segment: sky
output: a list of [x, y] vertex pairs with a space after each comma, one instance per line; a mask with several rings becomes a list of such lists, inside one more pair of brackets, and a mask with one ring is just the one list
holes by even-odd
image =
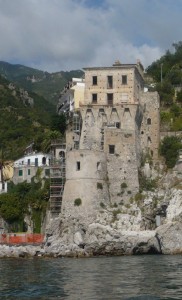
[[117, 59], [122, 63], [135, 63], [139, 58], [145, 68], [164, 54], [167, 50], [174, 51], [172, 43], [182, 40], [181, 30], [182, 24], [182, 0], [0, 0], [0, 60], [15, 64], [21, 64], [48, 72], [66, 71], [90, 67], [111, 66]]

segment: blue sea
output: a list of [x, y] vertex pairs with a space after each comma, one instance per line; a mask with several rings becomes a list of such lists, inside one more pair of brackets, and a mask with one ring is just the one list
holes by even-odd
[[182, 299], [182, 256], [178, 255], [174, 256], [152, 255], [143, 255], [139, 256], [101, 257], [76, 259], [72, 258], [53, 258], [15, 259], [0, 259], [0, 299], [56, 299], [76, 300], [78, 299], [85, 300], [89, 299], [98, 300], [115, 299], [132, 300], [177, 299]]

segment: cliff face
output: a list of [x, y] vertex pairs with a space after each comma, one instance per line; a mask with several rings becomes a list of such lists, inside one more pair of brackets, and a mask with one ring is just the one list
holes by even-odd
[[111, 255], [152, 253], [173, 254], [182, 252], [182, 188], [180, 175], [172, 174], [167, 173], [159, 179], [159, 186], [155, 191], [142, 193], [143, 196], [137, 197], [131, 201], [130, 205], [118, 205], [117, 207], [110, 204], [100, 207], [95, 214], [95, 219], [91, 220], [78, 216], [60, 214], [59, 218], [52, 220], [47, 228], [47, 241], [45, 245], [45, 252], [48, 254], [53, 254], [57, 256], [74, 256]]
[[158, 174], [161, 176], [158, 180], [158, 187], [152, 192], [144, 192], [131, 201], [130, 205], [122, 204], [116, 206], [109, 203], [101, 206], [94, 211], [94, 217], [87, 218], [88, 211], [84, 215], [80, 206], [76, 207], [74, 215], [70, 209], [70, 214], [62, 212], [57, 218], [53, 219], [48, 218], [46, 232], [45, 245], [35, 247], [31, 246], [11, 247], [4, 245], [0, 246], [0, 257], [9, 256], [17, 257], [38, 256], [52, 256], [57, 257], [61, 256], [78, 257], [101, 255], [121, 255], [144, 254], [148, 253], [153, 254], [173, 254], [182, 253], [182, 194], [181, 175], [174, 173]]

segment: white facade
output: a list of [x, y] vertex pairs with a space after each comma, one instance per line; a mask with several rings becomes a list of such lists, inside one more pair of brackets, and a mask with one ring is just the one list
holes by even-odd
[[50, 160], [51, 156], [48, 154], [38, 153], [34, 153], [25, 156], [19, 159], [14, 162], [14, 167], [27, 166], [37, 166], [35, 167], [49, 166], [50, 164]]

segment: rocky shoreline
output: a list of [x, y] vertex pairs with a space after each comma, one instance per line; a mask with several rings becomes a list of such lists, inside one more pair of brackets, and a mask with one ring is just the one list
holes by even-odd
[[[47, 224], [45, 239], [41, 245], [0, 245], [0, 258], [9, 257], [21, 258], [36, 257], [91, 257], [101, 255], [126, 255], [149, 254], [182, 254], [182, 187], [178, 185], [178, 188], [168, 188], [145, 195], [139, 203], [133, 202], [122, 208], [110, 206], [102, 208], [93, 216], [88, 210], [88, 216], [81, 211], [77, 210], [77, 217], [62, 213], [57, 218], [53, 219], [48, 218], [49, 222]], [[159, 212], [164, 213], [162, 209], [165, 203], [165, 216], [161, 216], [161, 223], [157, 228], [155, 221], [156, 216]]]
[[100, 224], [91, 224], [88, 229], [88, 230], [83, 239], [83, 232], [79, 231], [75, 232], [72, 243], [67, 244], [60, 237], [50, 236], [46, 243], [38, 246], [30, 245], [20, 246], [4, 245], [0, 245], [0, 258], [10, 257], [15, 258], [42, 257], [90, 257], [102, 255], [126, 255], [149, 254], [182, 254], [182, 223], [177, 221], [178, 222], [173, 222], [160, 226], [156, 230], [150, 231], [142, 231], [138, 232], [134, 231], [126, 232], [119, 232], [108, 226], [104, 226]]

